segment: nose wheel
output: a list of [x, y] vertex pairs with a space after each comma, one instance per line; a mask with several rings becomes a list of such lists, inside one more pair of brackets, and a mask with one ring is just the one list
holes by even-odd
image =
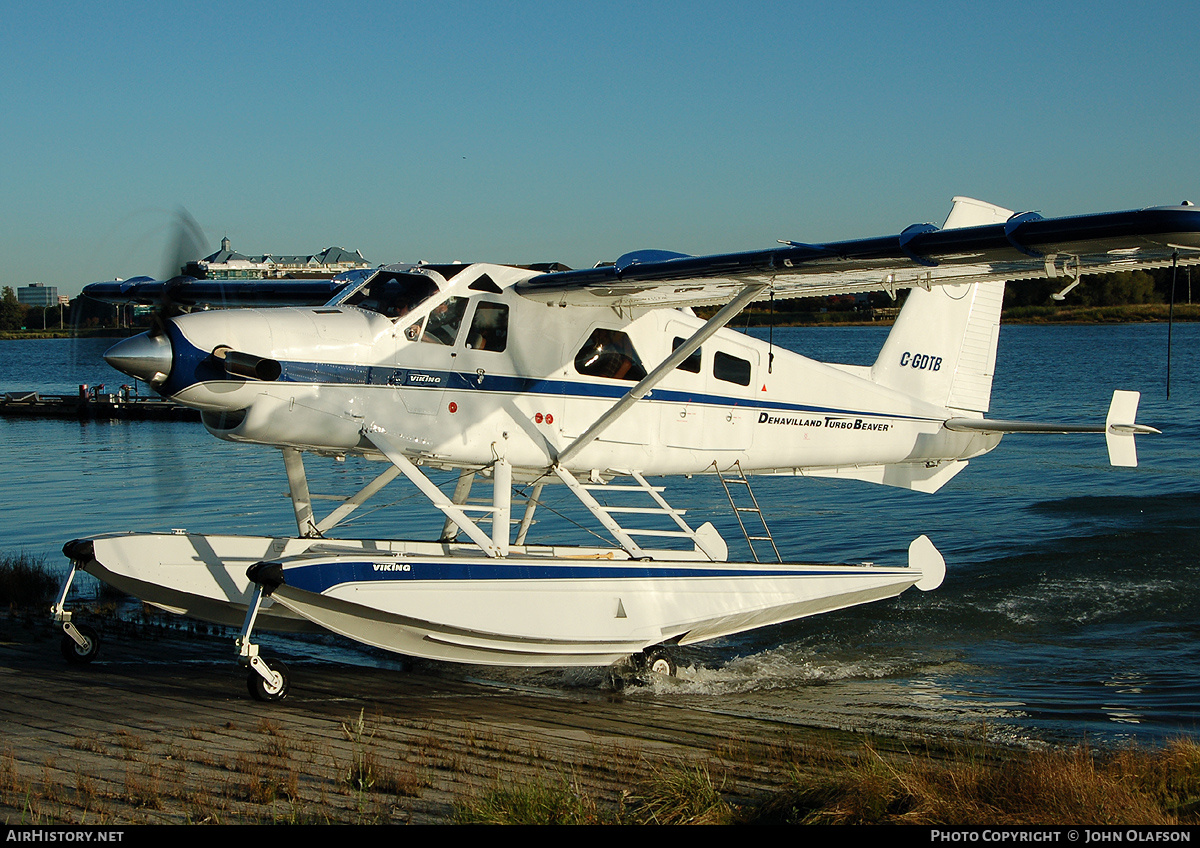
[[99, 650], [99, 634], [95, 629], [87, 625], [75, 625], [68, 621], [64, 625], [64, 633], [60, 645], [62, 655], [67, 662], [73, 665], [86, 665], [96, 658]]
[[[276, 659], [263, 660], [256, 656], [251, 659], [251, 666], [247, 673], [247, 687], [250, 695], [258, 701], [267, 702], [279, 701], [286, 697], [290, 686], [289, 671], [284, 663]], [[256, 667], [262, 665], [263, 669]]]

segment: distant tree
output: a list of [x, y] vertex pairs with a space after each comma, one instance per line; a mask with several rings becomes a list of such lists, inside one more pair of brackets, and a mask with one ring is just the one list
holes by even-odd
[[1031, 279], [1012, 282], [1006, 285], [1004, 296], [1004, 307], [1037, 306], [1049, 305], [1053, 303], [1051, 295], [1062, 289], [1066, 284], [1060, 279]]
[[[1061, 304], [1065, 306], [1103, 306], [1152, 303], [1164, 302], [1164, 292], [1169, 291], [1169, 269], [1167, 269], [1168, 282], [1164, 284], [1161, 270], [1154, 272], [1142, 270], [1083, 276], [1080, 284], [1069, 293]], [[1057, 277], [1014, 282], [1005, 287], [1005, 307], [1056, 305], [1051, 296], [1069, 285], [1069, 278]]]
[[0, 331], [13, 331], [23, 329], [27, 308], [18, 302], [14, 289], [9, 286], [4, 286], [0, 295]]
[[1160, 298], [1155, 289], [1155, 278], [1145, 271], [1137, 270], [1085, 277], [1077, 292], [1077, 304], [1091, 306], [1102, 306], [1136, 304], [1160, 302]]

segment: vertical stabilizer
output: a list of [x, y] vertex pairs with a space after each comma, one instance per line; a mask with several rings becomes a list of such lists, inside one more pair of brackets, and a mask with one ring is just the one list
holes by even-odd
[[953, 229], [1004, 223], [1013, 215], [1013, 211], [993, 204], [962, 196], [954, 196], [952, 209], [941, 229]]
[[[1004, 288], [1003, 282], [935, 286], [928, 290], [913, 288], [871, 371], [872, 379], [881, 384], [949, 408], [981, 414], [989, 409]], [[944, 229], [978, 226], [1005, 221], [1013, 214], [1010, 210], [970, 198], [956, 197]]]

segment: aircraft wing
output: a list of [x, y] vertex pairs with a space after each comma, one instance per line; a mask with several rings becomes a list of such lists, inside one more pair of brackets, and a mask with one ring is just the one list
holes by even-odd
[[166, 302], [185, 305], [280, 306], [318, 306], [327, 303], [347, 286], [355, 284], [373, 273], [374, 268], [343, 273], [332, 279], [224, 280], [200, 279], [184, 276], [162, 281], [147, 277], [138, 277], [122, 281], [98, 282], [84, 287], [83, 294], [96, 300], [119, 304], [134, 303], [151, 305]]
[[613, 266], [538, 275], [517, 285], [518, 293], [535, 300], [576, 305], [672, 307], [724, 304], [748, 284], [768, 284], [757, 299], [820, 296], [948, 284], [1062, 277], [1064, 288], [1081, 275], [1170, 266], [1177, 251], [1179, 265], [1200, 263], [1200, 207], [1186, 205], [1046, 219], [1035, 212], [1015, 214], [1002, 221], [979, 226], [938, 228], [931, 224], [914, 224], [897, 235], [821, 244], [783, 243], [779, 248], [699, 257], [653, 250], [623, 255]]

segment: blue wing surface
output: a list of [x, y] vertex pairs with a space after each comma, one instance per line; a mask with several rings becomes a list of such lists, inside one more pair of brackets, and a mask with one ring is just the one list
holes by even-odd
[[1047, 219], [1033, 212], [1014, 215], [1006, 222], [970, 227], [939, 229], [931, 225], [913, 225], [897, 235], [819, 244], [790, 243], [765, 250], [691, 257], [659, 251], [640, 251], [605, 267], [538, 275], [517, 285], [518, 292], [532, 299], [584, 305], [698, 306], [722, 303], [747, 284], [765, 282], [771, 287], [761, 297], [807, 297], [936, 285], [1095, 274], [1171, 265], [1177, 253], [1179, 265], [1200, 263], [1200, 207], [1187, 205]]

